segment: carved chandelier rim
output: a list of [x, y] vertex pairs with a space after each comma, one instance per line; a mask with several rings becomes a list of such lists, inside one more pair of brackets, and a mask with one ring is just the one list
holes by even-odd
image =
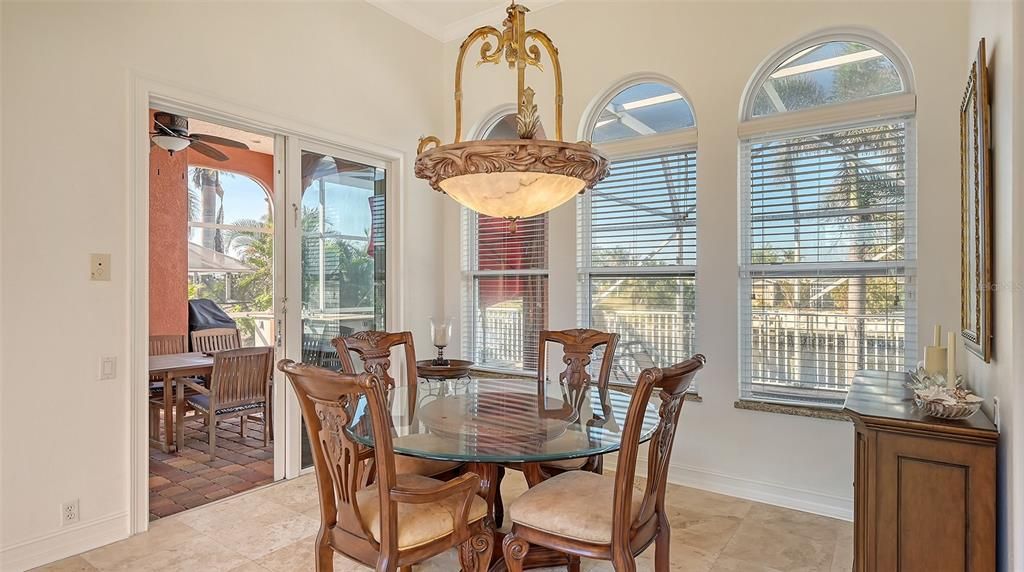
[[435, 191], [446, 193], [440, 186], [443, 181], [460, 176], [474, 174], [529, 172], [559, 175], [579, 179], [584, 183], [581, 193], [588, 189], [607, 176], [609, 169], [609, 160], [587, 142], [569, 143], [560, 141], [528, 139], [507, 139], [503, 140], [473, 140], [439, 146], [422, 152], [415, 161], [415, 173], [417, 177], [427, 180]]

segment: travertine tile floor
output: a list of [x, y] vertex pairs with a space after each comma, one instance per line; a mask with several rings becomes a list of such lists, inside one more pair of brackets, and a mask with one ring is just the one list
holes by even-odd
[[[291, 481], [272, 485], [152, 522], [148, 532], [39, 569], [50, 571], [181, 571], [288, 572], [313, 570], [313, 538], [320, 524], [315, 485], [311, 474]], [[671, 558], [673, 571], [700, 572], [774, 572], [849, 571], [853, 568], [852, 527], [850, 523], [679, 486], [669, 486], [667, 502], [671, 509], [672, 537]], [[455, 554], [445, 554], [415, 569], [419, 572], [458, 572]], [[503, 498], [512, 500], [525, 489], [525, 480], [512, 470], [503, 483]], [[334, 568], [339, 572], [370, 570], [338, 556]], [[612, 572], [608, 562], [584, 561], [584, 572]], [[640, 558], [638, 570], [653, 570], [653, 546]]]

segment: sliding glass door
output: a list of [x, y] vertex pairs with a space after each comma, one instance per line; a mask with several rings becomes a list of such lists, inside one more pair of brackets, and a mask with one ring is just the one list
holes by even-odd
[[[289, 289], [287, 301], [287, 354], [293, 359], [333, 369], [339, 369], [338, 358], [330, 341], [336, 337], [372, 329], [385, 329], [385, 274], [387, 256], [386, 231], [386, 191], [388, 174], [384, 162], [300, 140], [288, 148], [288, 230], [287, 234]], [[290, 398], [290, 422], [302, 430], [290, 431], [293, 454], [289, 455], [289, 475], [313, 465], [305, 430], [295, 400]]]

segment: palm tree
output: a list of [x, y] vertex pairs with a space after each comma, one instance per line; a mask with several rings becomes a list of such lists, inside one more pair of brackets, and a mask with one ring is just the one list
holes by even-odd
[[[200, 222], [207, 223], [223, 224], [224, 213], [223, 208], [224, 190], [220, 182], [221, 175], [232, 176], [234, 175], [214, 169], [195, 167], [192, 170], [192, 184], [199, 194]], [[220, 229], [202, 227], [200, 231], [200, 244], [221, 253], [225, 252], [222, 233]], [[190, 195], [190, 215], [191, 213], [192, 201]]]

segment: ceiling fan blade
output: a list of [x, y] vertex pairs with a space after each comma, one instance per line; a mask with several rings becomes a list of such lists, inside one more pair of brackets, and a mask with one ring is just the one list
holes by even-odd
[[205, 143], [241, 149], [249, 150], [249, 148], [246, 144], [233, 140], [217, 136], [205, 134], [194, 133], [189, 136], [194, 140], [201, 141]]
[[229, 157], [220, 151], [198, 140], [192, 140], [189, 148], [215, 160], [220, 161], [227, 161]]
[[155, 128], [161, 132], [163, 132], [159, 134], [174, 136], [180, 136], [168, 127], [159, 122], [154, 119], [154, 124]]

